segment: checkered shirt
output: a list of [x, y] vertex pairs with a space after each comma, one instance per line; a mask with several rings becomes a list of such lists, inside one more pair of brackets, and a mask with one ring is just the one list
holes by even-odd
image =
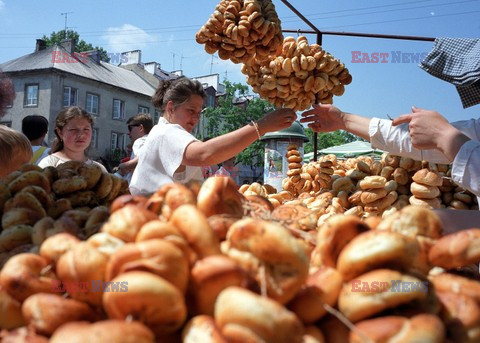
[[464, 108], [466, 108], [480, 103], [480, 39], [476, 38], [436, 38], [434, 48], [418, 66], [432, 75], [455, 85], [458, 92]]

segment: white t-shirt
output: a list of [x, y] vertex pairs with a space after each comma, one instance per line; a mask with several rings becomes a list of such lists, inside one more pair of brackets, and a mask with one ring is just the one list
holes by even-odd
[[[55, 155], [51, 154], [45, 158], [40, 161], [38, 165], [39, 167], [44, 168], [50, 166], [56, 167], [61, 164], [66, 162], [70, 160], [66, 159], [63, 159]], [[97, 162], [90, 159], [89, 159], [84, 162], [87, 164], [95, 164], [99, 166], [102, 170], [102, 172], [107, 173], [108, 173], [107, 169], [100, 163]]]
[[[370, 123], [369, 130], [370, 139], [372, 147], [384, 150], [396, 155], [408, 157], [417, 160], [423, 160], [435, 163], [440, 163], [447, 164], [451, 162], [438, 150], [434, 149], [430, 150], [420, 150], [413, 147], [411, 141], [408, 128], [408, 124], [393, 126], [391, 121], [377, 118], [372, 118]], [[469, 190], [476, 195], [480, 204], [480, 119], [473, 119], [450, 123], [464, 134], [472, 140], [464, 143], [458, 152], [453, 162], [451, 177], [454, 182], [464, 188]]]
[[134, 195], [147, 195], [153, 193], [162, 185], [174, 182], [185, 183], [191, 180], [203, 180], [202, 171], [201, 167], [185, 166], [185, 170], [180, 173], [176, 172], [181, 165], [186, 147], [191, 143], [198, 140], [178, 124], [171, 124], [165, 118], [160, 117], [158, 124], [153, 127], [148, 136], [140, 154], [138, 163], [134, 171], [130, 185], [130, 192]]
[[[140, 156], [143, 147], [148, 135], [145, 135], [135, 140], [132, 146], [132, 152], [130, 156], [130, 160], [133, 160], [136, 156]], [[133, 173], [132, 171], [124, 176], [119, 175], [119, 176], [124, 178], [130, 184]]]

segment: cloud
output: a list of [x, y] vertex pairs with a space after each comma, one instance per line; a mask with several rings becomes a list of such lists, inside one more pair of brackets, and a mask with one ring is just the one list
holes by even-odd
[[435, 16], [435, 12], [430, 12], [431, 17], [432, 16]]
[[4, 9], [5, 5], [4, 1], [2, 0], [0, 0], [0, 11], [2, 11]]
[[139, 49], [142, 49], [153, 43], [156, 39], [155, 37], [147, 33], [143, 30], [133, 25], [129, 24], [124, 24], [120, 27], [111, 27], [107, 29], [107, 33], [101, 38], [106, 41], [105, 47], [107, 51], [116, 52], [122, 52]]

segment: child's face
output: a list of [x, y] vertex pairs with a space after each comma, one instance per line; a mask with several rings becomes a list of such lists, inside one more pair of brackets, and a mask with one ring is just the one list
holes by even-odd
[[59, 133], [60, 137], [63, 141], [65, 149], [77, 152], [86, 150], [90, 144], [92, 135], [92, 130], [90, 122], [84, 118], [74, 118], [67, 123]]

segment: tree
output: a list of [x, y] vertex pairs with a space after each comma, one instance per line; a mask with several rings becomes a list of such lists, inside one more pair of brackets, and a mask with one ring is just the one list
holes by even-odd
[[[246, 97], [248, 93], [248, 86], [237, 83], [231, 83], [225, 79], [225, 96], [220, 97], [217, 107], [213, 108], [207, 108], [204, 113], [207, 120], [206, 128], [210, 137], [215, 137], [235, 130], [248, 124], [253, 120], [257, 120], [263, 117], [265, 113], [272, 111], [274, 107], [264, 100], [257, 97], [247, 100], [245, 108], [233, 103], [236, 98]], [[265, 144], [257, 140], [236, 157], [237, 163], [253, 166], [263, 166]]]
[[109, 62], [111, 60], [108, 56], [107, 51], [102, 48], [97, 46], [93, 47], [93, 45], [82, 40], [81, 40], [79, 35], [76, 31], [72, 30], [67, 30], [65, 36], [65, 30], [61, 30], [57, 32], [52, 32], [49, 37], [45, 36], [45, 35], [41, 38], [46, 42], [46, 46], [49, 47], [56, 44], [59, 45], [63, 40], [68, 39], [75, 39], [75, 47], [74, 52], [82, 52], [94, 50], [100, 50], [100, 56], [101, 60], [105, 62]]
[[[346, 131], [339, 130], [332, 132], [324, 133], [326, 132], [321, 132], [317, 134], [317, 149], [319, 150], [334, 146], [340, 145], [352, 142], [358, 140], [364, 140]], [[305, 153], [313, 152], [314, 148], [313, 145], [313, 137], [314, 133], [312, 129], [306, 128], [305, 132], [308, 138], [309, 138], [309, 142], [305, 143], [304, 148]]]

